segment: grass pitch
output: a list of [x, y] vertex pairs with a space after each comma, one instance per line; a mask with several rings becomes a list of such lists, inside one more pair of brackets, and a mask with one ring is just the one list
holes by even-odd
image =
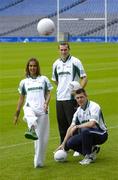
[[54, 61], [58, 56], [58, 52], [57, 43], [1, 43], [0, 46], [0, 179], [3, 180], [44, 180], [74, 180], [78, 179], [83, 180], [114, 180], [118, 179], [118, 152], [117, 154], [118, 146], [117, 140], [118, 122], [118, 107], [117, 109], [118, 99], [118, 44], [106, 43], [71, 43], [71, 54], [77, 57], [82, 61], [88, 76], [88, 84], [86, 88], [89, 98], [97, 102], [101, 105], [109, 131], [109, 138], [107, 142], [101, 146], [101, 150], [97, 158], [96, 162], [88, 166], [82, 166], [77, 162], [82, 159], [82, 157], [76, 158], [72, 156], [72, 151], [68, 155], [67, 163], [58, 163], [53, 160], [53, 152], [59, 144], [59, 138], [55, 110], [55, 94], [56, 88], [53, 83], [54, 88], [52, 91], [52, 95], [50, 105], [50, 136], [45, 163], [45, 167], [41, 169], [33, 169], [33, 159], [34, 153], [33, 142], [24, 138], [24, 133], [28, 126], [22, 121], [23, 112], [21, 112], [19, 125], [15, 126], [13, 124], [13, 118], [16, 108], [18, 97], [17, 89], [19, 82], [24, 76], [25, 66], [28, 59], [32, 57], [35, 57], [39, 59], [42, 74], [46, 75], [51, 81], [52, 65]]

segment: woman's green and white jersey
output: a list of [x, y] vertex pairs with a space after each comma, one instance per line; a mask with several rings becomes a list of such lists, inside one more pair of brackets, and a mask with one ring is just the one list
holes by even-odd
[[57, 59], [53, 65], [53, 69], [52, 78], [53, 81], [57, 81], [58, 82], [57, 93], [57, 100], [71, 100], [72, 96], [70, 91], [69, 90], [69, 83], [72, 81], [78, 81], [79, 83], [80, 78], [85, 77], [86, 75], [84, 68], [80, 60], [72, 56], [69, 56], [67, 60], [65, 62], [60, 59]]
[[79, 106], [73, 117], [72, 124], [72, 125], [81, 124], [86, 122], [95, 120], [96, 121], [96, 125], [101, 129], [105, 131], [107, 130], [104, 120], [104, 119], [100, 106], [96, 103], [92, 101], [88, 101], [85, 107], [83, 108]]
[[25, 96], [26, 96], [26, 100], [25, 103], [24, 108], [28, 106], [32, 108], [33, 111], [39, 114], [43, 114], [44, 112], [44, 108], [45, 96], [47, 92], [48, 91], [49, 91], [53, 88], [49, 80], [46, 76], [38, 76], [38, 77], [34, 79], [30, 77], [27, 78], [22, 80], [21, 81], [19, 85], [18, 92], [19, 90], [19, 93]]

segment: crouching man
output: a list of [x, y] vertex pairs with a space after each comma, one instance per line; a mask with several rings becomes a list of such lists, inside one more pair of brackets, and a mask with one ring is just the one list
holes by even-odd
[[79, 162], [82, 165], [86, 165], [91, 163], [95, 161], [96, 157], [96, 153], [98, 153], [100, 149], [100, 147], [99, 145], [104, 143], [107, 139], [108, 138], [108, 134], [107, 129], [105, 124], [103, 115], [102, 111], [100, 107], [97, 103], [94, 102], [89, 100], [86, 93], [84, 89], [78, 89], [75, 93], [75, 97], [77, 102], [79, 106], [73, 117], [72, 122], [70, 126], [67, 131], [66, 135], [63, 142], [62, 143], [58, 148], [59, 149], [63, 149], [67, 152], [70, 148], [71, 149], [78, 152], [84, 156], [84, 159]]

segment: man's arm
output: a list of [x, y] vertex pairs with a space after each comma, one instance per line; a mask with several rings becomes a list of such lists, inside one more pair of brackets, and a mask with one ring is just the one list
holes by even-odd
[[68, 129], [66, 133], [65, 137], [62, 143], [56, 150], [56, 151], [60, 149], [64, 149], [65, 145], [67, 141], [72, 135], [72, 130], [74, 126], [75, 128], [75, 125], [71, 125]]
[[86, 122], [82, 124], [78, 125], [76, 125], [76, 128], [80, 129], [81, 128], [95, 128], [96, 126], [96, 121], [95, 120], [91, 120], [93, 121]]
[[81, 78], [80, 84], [82, 87], [83, 89], [85, 87], [88, 81], [88, 80], [87, 76], [85, 76]]

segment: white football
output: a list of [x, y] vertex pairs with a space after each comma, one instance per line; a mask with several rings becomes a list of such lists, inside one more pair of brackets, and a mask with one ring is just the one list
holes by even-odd
[[61, 150], [56, 151], [54, 154], [54, 160], [60, 162], [64, 162], [66, 160], [67, 156], [67, 152], [61, 149]]
[[55, 29], [55, 25], [53, 21], [51, 19], [47, 18], [44, 18], [40, 20], [37, 25], [37, 30], [40, 36], [41, 35], [49, 35], [53, 33]]
[[79, 82], [77, 81], [71, 81], [69, 84], [69, 90], [72, 92], [82, 88]]

